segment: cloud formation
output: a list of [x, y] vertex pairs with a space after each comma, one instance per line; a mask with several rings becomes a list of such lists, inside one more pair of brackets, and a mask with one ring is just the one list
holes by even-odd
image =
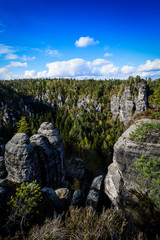
[[126, 65], [121, 68], [121, 72], [124, 74], [129, 74], [134, 72], [135, 68], [136, 67]]
[[25, 56], [27, 55], [23, 55], [21, 59], [24, 61], [31, 61], [36, 59], [36, 57], [35, 56], [31, 57]]
[[108, 53], [108, 52], [103, 55], [106, 57], [110, 57], [114, 55], [112, 53]]
[[85, 37], [80, 37], [78, 41], [77, 39], [75, 43], [76, 47], [85, 47], [93, 45], [99, 44], [99, 41], [95, 41], [94, 38], [90, 38], [89, 36]]
[[7, 68], [12, 67], [27, 67], [28, 65], [25, 61], [24, 63], [20, 62], [14, 62], [12, 60], [10, 64], [6, 66]]

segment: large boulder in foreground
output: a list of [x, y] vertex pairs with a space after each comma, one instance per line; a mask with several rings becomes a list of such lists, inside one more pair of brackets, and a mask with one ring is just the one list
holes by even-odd
[[[154, 158], [160, 158], [160, 143], [154, 141], [156, 137], [153, 130], [152, 137], [148, 137], [148, 140], [142, 142], [135, 140], [131, 138], [130, 134], [135, 131], [140, 124], [142, 120], [139, 120], [134, 124], [129, 127], [122, 135], [118, 140], [114, 146], [114, 151], [113, 162], [108, 168], [108, 173], [105, 179], [105, 192], [108, 196], [112, 202], [117, 208], [121, 208], [137, 222], [142, 225], [146, 221], [150, 221], [153, 215], [152, 208], [150, 204], [145, 202], [146, 200], [146, 195], [149, 189], [147, 189], [147, 181], [144, 189], [137, 180], [139, 174], [136, 170], [135, 165], [136, 160], [141, 158], [142, 155], [146, 155], [147, 158], [153, 157]], [[156, 122], [160, 122], [147, 119], [143, 119], [143, 122], [147, 123]]]
[[13, 138], [6, 144], [5, 149], [5, 163], [8, 174], [7, 178], [12, 181], [15, 182], [20, 183], [26, 181], [30, 182], [36, 179], [40, 182], [40, 171], [37, 154], [36, 153], [33, 145], [29, 140], [29, 136], [26, 134], [22, 133], [18, 133], [13, 136]]
[[22, 133], [18, 133], [14, 135], [12, 139], [6, 144], [5, 149], [5, 163], [8, 174], [7, 178], [14, 182], [21, 183], [25, 181], [30, 182], [36, 179], [38, 180], [42, 187], [48, 187], [57, 188], [62, 186], [65, 177], [64, 172], [64, 166], [63, 162], [64, 150], [62, 138], [57, 129], [53, 125], [52, 123], [44, 122], [40, 127], [39, 131], [38, 129], [39, 134], [36, 134], [29, 138], [26, 134]]

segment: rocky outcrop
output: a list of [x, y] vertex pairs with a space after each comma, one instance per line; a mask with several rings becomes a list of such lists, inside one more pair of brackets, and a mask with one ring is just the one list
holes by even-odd
[[143, 83], [139, 83], [137, 87], [136, 84], [134, 87], [137, 92], [138, 90], [138, 96], [132, 94], [130, 88], [132, 88], [128, 85], [125, 86], [125, 89], [121, 97], [120, 97], [115, 94], [112, 96], [110, 104], [111, 106], [111, 110], [112, 116], [115, 120], [119, 115], [120, 121], [121, 121], [126, 125], [133, 117], [136, 114], [147, 110], [147, 96], [146, 85]]
[[80, 108], [82, 106], [86, 111], [90, 112], [90, 105], [92, 105], [92, 106], [97, 112], [101, 112], [101, 106], [100, 102], [98, 105], [97, 101], [93, 100], [95, 99], [90, 99], [90, 97], [88, 96], [83, 98], [82, 98], [77, 101], [77, 107]]
[[5, 163], [8, 174], [7, 178], [15, 182], [22, 183], [20, 182], [28, 181], [30, 182], [36, 179], [37, 179], [39, 183], [40, 179], [40, 171], [38, 162], [38, 158], [33, 145], [34, 144], [30, 143], [28, 135], [27, 135], [23, 133], [16, 133], [18, 134], [14, 135], [12, 139], [6, 144], [5, 149]]
[[8, 174], [7, 178], [14, 182], [20, 183], [26, 181], [30, 182], [37, 179], [39, 183], [43, 186], [50, 187], [54, 188], [61, 187], [65, 177], [64, 172], [63, 158], [64, 156], [64, 149], [62, 139], [57, 129], [50, 123], [44, 122], [38, 131], [40, 133], [34, 135], [29, 139], [28, 135], [22, 133], [18, 133], [6, 144], [5, 151], [5, 163]]
[[[142, 188], [139, 182], [137, 182], [137, 178], [139, 175], [135, 168], [135, 164], [136, 160], [141, 158], [142, 155], [146, 155], [148, 159], [150, 157], [160, 158], [160, 144], [151, 142], [143, 142], [133, 141], [131, 138], [130, 133], [135, 131], [138, 125], [141, 123], [141, 119], [134, 124], [127, 129], [118, 140], [114, 146], [113, 162], [108, 168], [108, 173], [105, 179], [105, 192], [108, 196], [114, 205], [118, 208], [122, 208], [126, 213], [131, 215], [136, 222], [137, 220], [139, 224], [143, 224], [143, 222], [151, 217], [152, 213], [149, 205], [143, 204], [141, 197], [148, 192], [147, 185], [146, 181], [146, 188]], [[152, 120], [147, 119], [143, 119], [143, 122], [152, 122]], [[138, 193], [141, 191], [142, 195]]]
[[30, 138], [30, 142], [34, 145], [35, 152], [37, 153], [39, 165], [40, 167], [41, 176], [42, 184], [43, 186], [55, 188], [61, 186], [63, 177], [63, 172], [61, 172], [61, 166], [60, 164], [61, 160], [57, 151], [52, 146], [49, 142], [47, 138], [39, 134], [35, 134]]
[[57, 167], [57, 173], [59, 180], [59, 181], [63, 182], [64, 180], [64, 146], [63, 144], [61, 135], [60, 135], [58, 130], [54, 127], [52, 123], [44, 122], [44, 124], [43, 122], [38, 130], [38, 133], [43, 136], [47, 138], [49, 142], [52, 147], [52, 148], [59, 158], [57, 158], [55, 159]]
[[105, 176], [101, 175], [97, 177], [93, 180], [91, 187], [90, 186], [90, 190], [89, 193], [87, 197], [86, 204], [88, 206], [92, 206], [92, 208], [96, 210], [98, 206], [98, 205], [102, 192], [101, 193], [103, 184], [104, 177]]

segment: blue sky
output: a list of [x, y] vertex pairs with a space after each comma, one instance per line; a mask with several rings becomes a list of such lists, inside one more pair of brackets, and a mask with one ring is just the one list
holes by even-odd
[[145, 78], [150, 76], [153, 79], [160, 77], [160, 13], [159, 15], [160, 4], [159, 0], [146, 1], [140, 0], [109, 0], [87, 0], [76, 1], [70, 0], [20, 0], [0, 0], [0, 79], [8, 79], [38, 77], [70, 77], [79, 79], [90, 78], [100, 79], [117, 78], [125, 79], [132, 75], [134, 76], [139, 75]]

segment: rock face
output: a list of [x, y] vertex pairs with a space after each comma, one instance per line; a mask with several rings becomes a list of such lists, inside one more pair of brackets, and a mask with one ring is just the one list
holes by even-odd
[[135, 88], [138, 92], [138, 96], [133, 96], [135, 95], [131, 94], [130, 86], [128, 85], [125, 86], [125, 89], [121, 97], [122, 98], [120, 98], [114, 94], [111, 99], [111, 108], [112, 116], [115, 120], [119, 115], [121, 121], [126, 125], [133, 117], [136, 114], [147, 110], [147, 98], [146, 85], [142, 83], [139, 83], [137, 87], [136, 85]]
[[86, 175], [87, 168], [86, 164], [82, 159], [78, 158], [72, 158], [74, 159], [67, 160], [66, 163], [66, 179], [77, 179], [82, 183], [84, 182]]
[[105, 176], [101, 175], [97, 177], [93, 180], [91, 187], [90, 186], [90, 190], [88, 196], [87, 195], [86, 205], [92, 206], [92, 208], [96, 210], [98, 206], [99, 201], [101, 196], [101, 192], [103, 184], [104, 177]]
[[57, 158], [55, 158], [55, 160], [57, 168], [57, 175], [59, 180], [57, 181], [61, 182], [59, 181], [63, 182], [64, 180], [65, 175], [64, 172], [64, 146], [63, 144], [61, 135], [60, 135], [58, 130], [54, 127], [52, 123], [46, 122], [43, 122], [38, 130], [38, 133], [43, 136], [47, 138], [55, 154], [56, 156], [57, 154]]
[[96, 101], [92, 99], [91, 100], [89, 96], [87, 96], [87, 97], [79, 99], [77, 102], [77, 107], [80, 108], [82, 106], [86, 111], [90, 112], [90, 105], [89, 107], [90, 103], [97, 112], [101, 112], [101, 106], [100, 102], [98, 105], [97, 101]]
[[35, 152], [33, 144], [29, 142], [29, 136], [23, 133], [16, 133], [18, 134], [14, 135], [12, 139], [6, 144], [5, 149], [5, 163], [8, 174], [8, 179], [20, 183], [25, 181], [29, 181], [30, 182], [36, 179], [40, 182], [40, 171], [38, 162], [38, 158], [36, 152]]
[[[141, 142], [133, 141], [130, 136], [130, 133], [136, 130], [137, 126], [139, 125], [142, 120], [139, 120], [134, 124], [127, 129], [118, 140], [114, 146], [114, 151], [113, 162], [108, 168], [108, 173], [105, 179], [105, 192], [108, 196], [114, 205], [118, 208], [122, 208], [136, 220], [134, 221], [139, 221], [139, 224], [142, 224], [143, 222], [151, 217], [151, 213], [149, 208], [143, 208], [140, 200], [138, 196], [139, 184], [137, 181], [138, 174], [134, 166], [137, 159], [140, 159], [142, 155], [146, 155], [148, 157], [153, 157], [160, 158], [160, 144], [156, 143], [156, 144], [149, 142]], [[147, 119], [143, 119], [143, 122], [152, 122], [152, 120]], [[147, 193], [147, 186], [145, 190], [141, 188], [142, 193]]]
[[40, 184], [44, 187], [50, 187], [54, 188], [61, 187], [65, 177], [64, 172], [63, 162], [64, 150], [63, 146], [62, 139], [57, 129], [50, 123], [44, 122], [38, 131], [40, 133], [33, 135], [30, 139], [27, 135], [22, 133], [18, 133], [6, 144], [5, 153], [5, 163], [8, 174], [8, 179], [20, 183], [26, 181], [30, 182], [37, 179]]
[[0, 178], [4, 178], [6, 175], [7, 174], [5, 166], [4, 158], [5, 146], [3, 138], [0, 138]]
[[61, 161], [57, 152], [52, 146], [49, 142], [47, 138], [39, 134], [35, 134], [30, 138], [30, 142], [34, 145], [36, 153], [37, 153], [40, 170], [41, 174], [42, 184], [44, 186], [55, 188], [60, 186], [61, 185], [62, 175], [60, 167], [60, 164], [59, 164]]

